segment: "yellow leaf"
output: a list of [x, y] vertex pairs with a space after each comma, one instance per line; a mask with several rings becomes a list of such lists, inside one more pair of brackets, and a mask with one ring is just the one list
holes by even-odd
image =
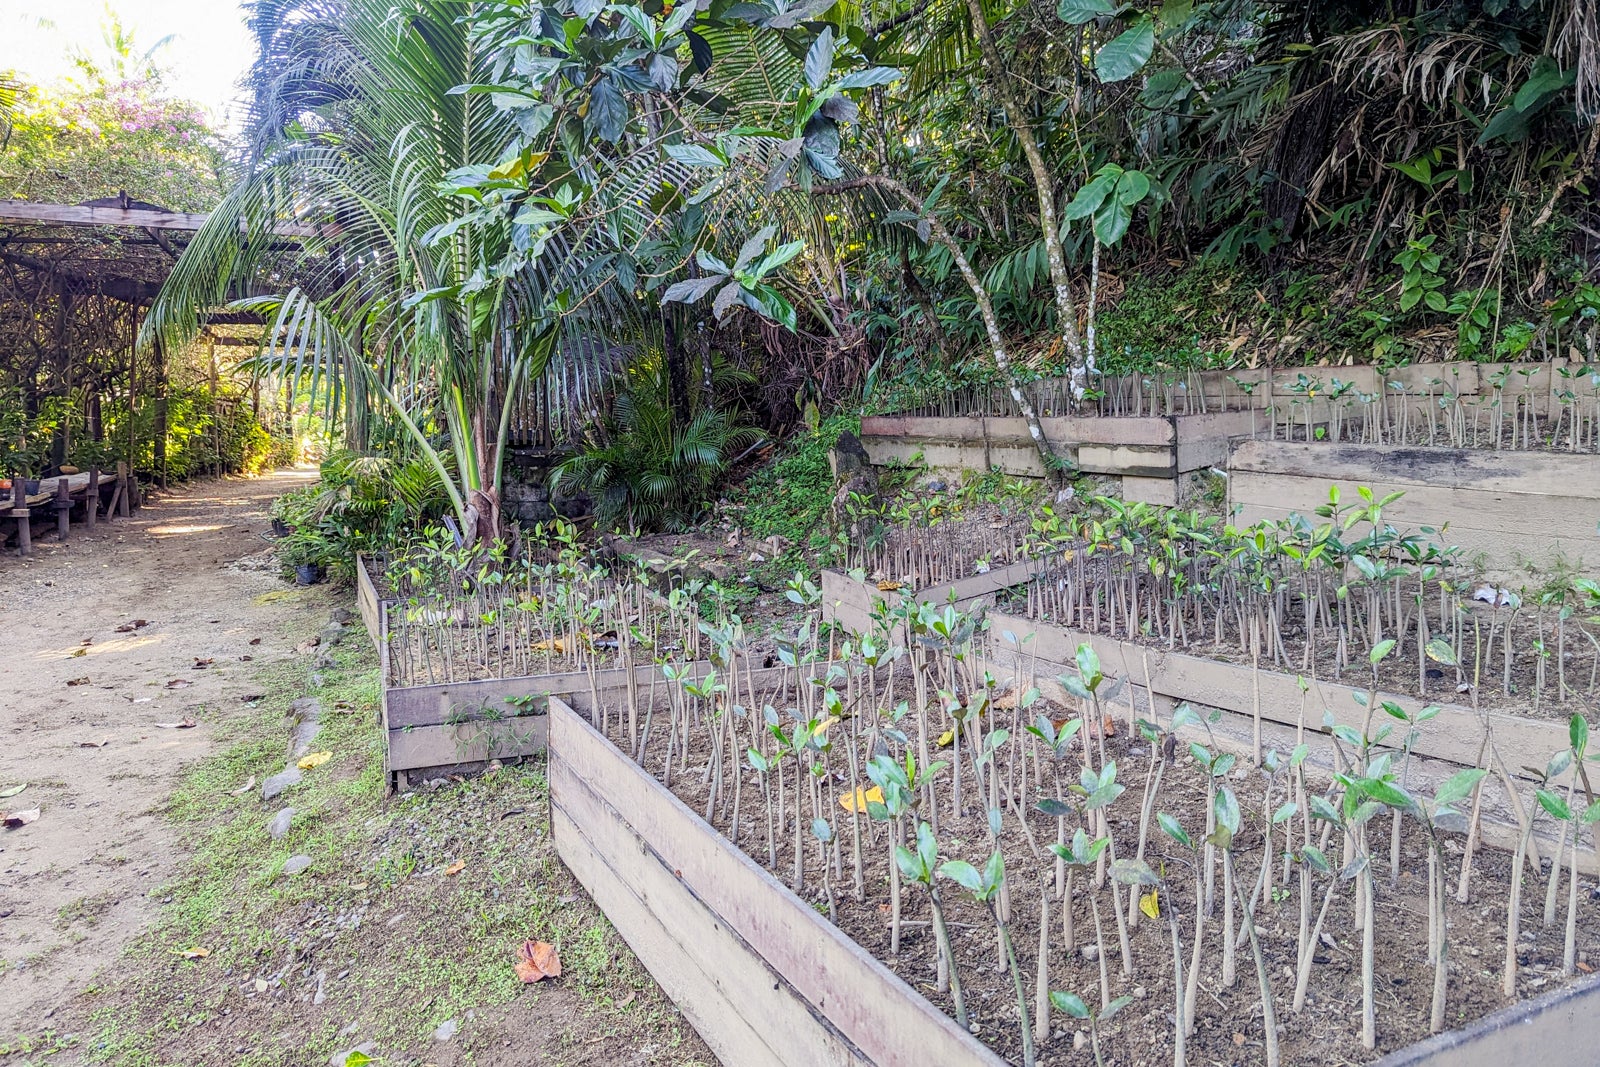
[[446, 876], [454, 876], [460, 873], [466, 866], [466, 860], [458, 860], [446, 868], [444, 872]]
[[854, 813], [866, 810], [868, 803], [883, 803], [884, 798], [881, 788], [874, 786], [868, 789], [857, 788], [853, 794], [845, 794], [839, 798], [839, 804], [844, 810]]
[[184, 950], [182, 954], [185, 959], [203, 959], [209, 956], [210, 950], [203, 947], [195, 947]]
[[331, 759], [332, 752], [323, 751], [308, 754], [300, 759], [296, 766], [303, 770], [310, 770], [322, 765]]
[[565, 654], [565, 648], [563, 640], [559, 639], [552, 639], [539, 642], [532, 646], [532, 651], [539, 652], [553, 652], [557, 654]]
[[903, 583], [896, 581], [885, 579], [877, 582], [877, 589], [880, 591], [896, 591], [903, 588]]
[[1158, 918], [1160, 913], [1158, 895], [1158, 891], [1153, 889], [1149, 893], [1141, 895], [1139, 903], [1140, 911], [1147, 917], [1153, 920]]
[[947, 730], [939, 737], [937, 743], [939, 747], [949, 747], [953, 742], [955, 734], [953, 730]]
[[824, 734], [833, 725], [840, 721], [839, 716], [830, 716], [819, 724], [814, 732], [815, 734], [820, 735]]

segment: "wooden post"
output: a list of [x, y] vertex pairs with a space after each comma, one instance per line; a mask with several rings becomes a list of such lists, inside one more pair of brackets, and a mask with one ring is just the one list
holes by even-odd
[[134, 490], [134, 476], [130, 464], [118, 461], [118, 476], [119, 480], [118, 493], [120, 504], [119, 513], [121, 517], [126, 518], [130, 517], [131, 497]]
[[18, 555], [25, 558], [31, 554], [31, 537], [30, 514], [27, 504], [25, 476], [19, 472], [13, 475], [13, 506], [11, 512], [17, 523]]
[[57, 514], [57, 527], [58, 539], [64, 543], [68, 538], [70, 525], [70, 511], [72, 503], [69, 481], [68, 477], [59, 477], [55, 497], [52, 505]]
[[85, 521], [88, 528], [93, 531], [97, 524], [100, 501], [99, 494], [100, 469], [96, 466], [92, 466], [90, 470], [89, 481], [85, 499]]

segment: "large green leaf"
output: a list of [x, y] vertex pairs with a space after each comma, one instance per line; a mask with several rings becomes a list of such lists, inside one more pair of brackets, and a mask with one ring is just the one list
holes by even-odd
[[1149, 60], [1154, 50], [1155, 38], [1155, 23], [1148, 17], [1141, 17], [1134, 25], [1100, 48], [1095, 57], [1096, 72], [1102, 81], [1109, 83], [1119, 82], [1136, 74]]
[[1078, 26], [1100, 17], [1114, 15], [1118, 9], [1108, 0], [1060, 0], [1057, 9], [1058, 16], [1069, 25]]

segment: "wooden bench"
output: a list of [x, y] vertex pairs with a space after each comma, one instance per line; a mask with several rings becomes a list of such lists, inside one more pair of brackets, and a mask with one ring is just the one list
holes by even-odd
[[69, 535], [71, 510], [81, 504], [85, 524], [92, 530], [100, 518], [103, 489], [114, 485], [112, 496], [104, 512], [108, 519], [119, 515], [125, 518], [130, 515], [133, 484], [125, 463], [119, 462], [116, 475], [107, 479], [99, 469], [41, 480], [35, 493], [27, 493], [27, 480], [19, 474], [12, 477], [12, 486], [9, 496], [0, 497], [0, 524], [9, 521], [15, 524], [18, 554], [25, 557], [31, 553], [33, 519], [37, 514], [55, 512], [58, 539], [65, 541]]

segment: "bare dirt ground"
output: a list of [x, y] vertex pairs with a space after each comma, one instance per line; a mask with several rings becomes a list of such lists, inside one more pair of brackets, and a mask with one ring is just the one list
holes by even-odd
[[[713, 1058], [554, 854], [540, 761], [399, 796], [386, 794], [376, 654], [359, 623], [338, 625], [354, 595], [325, 585], [299, 589], [281, 581], [268, 536], [270, 500], [316, 476], [311, 471], [194, 484], [90, 535], [79, 525], [65, 544], [47, 537], [30, 560], [0, 555], [0, 793], [24, 784], [0, 809], [39, 812], [36, 821], [0, 832], [0, 1063], [12, 1067], [112, 1064], [122, 1067], [304, 1067], [369, 1052], [374, 1063], [414, 1067], [708, 1064]], [[262, 783], [284, 766], [291, 708], [307, 701], [321, 708], [316, 764], [280, 798], [264, 798]], [[517, 946], [534, 937], [555, 943], [563, 960], [561, 978], [524, 986], [513, 973]]]
[[[98, 962], [111, 960], [153, 916], [161, 901], [149, 894], [173, 876], [179, 856], [175, 830], [159, 811], [184, 765], [210, 752], [216, 717], [238, 711], [253, 689], [254, 662], [293, 655], [294, 642], [326, 615], [329, 594], [273, 598], [283, 586], [267, 553], [268, 506], [274, 497], [315, 477], [312, 471], [285, 471], [262, 478], [210, 481], [151, 503], [126, 520], [99, 524], [94, 533], [75, 525], [65, 544], [46, 536], [29, 559], [0, 555], [0, 788], [27, 782], [25, 791], [0, 803], [8, 811], [40, 809], [38, 821], [0, 834], [0, 1035], [33, 1028], [92, 979]], [[199, 725], [187, 728], [159, 727], [198, 717]], [[93, 953], [79, 947], [92, 927]]]

